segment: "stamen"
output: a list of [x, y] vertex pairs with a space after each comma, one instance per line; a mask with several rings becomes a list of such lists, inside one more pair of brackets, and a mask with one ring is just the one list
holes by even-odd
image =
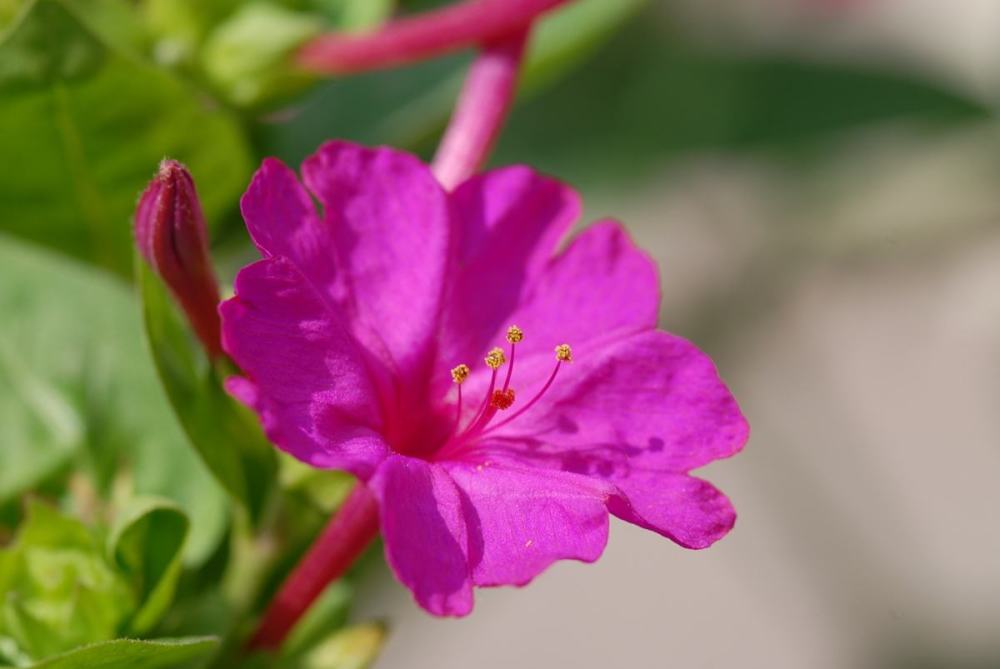
[[458, 386], [455, 418], [452, 425], [452, 433], [456, 432], [461, 420], [463, 399], [462, 396], [462, 387], [460, 383]]
[[510, 386], [514, 364], [517, 343], [523, 341], [524, 333], [518, 326], [512, 324], [507, 331], [507, 340], [510, 344], [509, 365], [502, 387], [497, 389], [499, 368], [509, 361], [502, 348], [496, 347], [491, 349], [483, 360], [492, 371], [488, 388], [480, 406], [464, 429], [459, 430], [462, 411], [462, 383], [470, 376], [471, 371], [467, 365], [461, 364], [451, 370], [452, 378], [458, 386], [458, 394], [455, 421], [451, 437], [437, 456], [448, 457], [462, 449], [468, 442], [508, 424], [522, 415], [536, 404], [552, 385], [563, 363], [571, 363], [573, 359], [571, 347], [567, 344], [561, 344], [555, 347], [556, 365], [539, 391], [520, 409], [497, 423], [489, 425], [498, 411], [505, 411], [511, 408], [515, 402], [515, 392]]
[[463, 399], [462, 396], [462, 384], [469, 376], [471, 371], [468, 365], [460, 364], [451, 370], [451, 374], [454, 382], [457, 386], [457, 398], [455, 419], [452, 428], [452, 432], [456, 431], [461, 420]]
[[480, 434], [486, 434], [510, 423], [522, 415], [532, 407], [547, 391], [553, 383], [560, 368], [565, 361], [567, 363], [572, 362], [572, 353], [568, 344], [561, 344], [555, 348], [556, 356], [556, 364], [548, 379], [536, 395], [530, 400], [518, 411], [501, 421], [492, 425]]
[[[499, 390], [495, 390], [498, 370], [507, 360], [501, 348], [495, 347], [489, 351], [485, 358], [485, 362], [493, 371], [490, 384], [482, 406], [475, 418], [460, 435], [468, 435], [477, 433], [491, 421], [498, 408], [506, 409], [514, 402], [514, 393], [509, 388], [513, 367], [513, 358], [515, 350], [515, 344], [511, 342], [511, 363], [508, 368], [503, 387]], [[512, 329], [515, 337], [519, 334], [523, 339], [523, 333], [513, 325], [508, 331], [508, 339], [510, 339]]]
[[496, 386], [497, 374], [497, 369], [494, 368], [491, 378], [489, 386], [481, 404], [475, 416], [465, 429], [460, 432], [458, 436], [465, 435], [478, 427], [483, 418], [488, 412], [493, 394]]
[[506, 337], [510, 345], [510, 361], [502, 389], [506, 391], [509, 388], [513, 372], [516, 348], [516, 344], [522, 341], [524, 337], [523, 331], [517, 325], [512, 325], [508, 328]]

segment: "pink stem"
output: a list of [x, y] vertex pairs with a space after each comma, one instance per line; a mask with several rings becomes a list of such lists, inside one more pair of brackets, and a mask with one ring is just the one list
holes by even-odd
[[503, 39], [487, 45], [471, 67], [451, 120], [433, 161], [432, 169], [443, 186], [450, 190], [475, 173], [489, 154], [514, 99], [519, 71], [529, 30], [526, 26]]
[[417, 16], [396, 20], [367, 35], [329, 34], [318, 37], [306, 44], [299, 53], [298, 60], [304, 68], [317, 72], [343, 74], [402, 65], [457, 50], [497, 40], [530, 24], [535, 17], [562, 4], [568, 0], [467, 0], [444, 8], [423, 13]]
[[378, 534], [378, 513], [376, 501], [365, 484], [358, 483], [348, 497], [292, 572], [286, 579], [267, 609], [248, 645], [252, 649], [278, 650], [290, 631], [310, 606], [331, 582], [342, 576]]

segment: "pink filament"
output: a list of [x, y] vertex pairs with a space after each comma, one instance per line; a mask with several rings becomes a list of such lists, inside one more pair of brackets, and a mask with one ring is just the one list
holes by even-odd
[[520, 409], [508, 417], [498, 423], [494, 424], [482, 433], [484, 434], [491, 432], [513, 421], [530, 409], [547, 391], [553, 383], [562, 364], [562, 361], [557, 361], [556, 365], [548, 379], [539, 392]]
[[483, 401], [475, 416], [464, 430], [457, 434], [456, 437], [461, 437], [471, 433], [481, 420], [488, 412], [490, 399], [492, 396], [496, 384], [498, 369], [494, 369], [491, 376], [491, 380]]
[[508, 368], [502, 389], [503, 391], [507, 391], [509, 387], [513, 372], [515, 359], [516, 345], [512, 342], [510, 347], [509, 362]]

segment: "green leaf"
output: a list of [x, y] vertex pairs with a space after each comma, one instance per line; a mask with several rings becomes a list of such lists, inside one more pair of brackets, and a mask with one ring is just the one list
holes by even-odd
[[322, 30], [323, 22], [319, 16], [292, 10], [273, 3], [258, 1], [246, 5], [215, 29], [206, 42], [203, 54], [203, 66], [210, 79], [233, 104], [245, 107], [252, 107], [286, 98], [310, 85], [316, 80], [315, 76], [294, 67], [291, 57], [297, 47]]
[[325, 514], [330, 514], [340, 506], [356, 483], [357, 479], [344, 471], [320, 469], [308, 465], [286, 454], [280, 454], [280, 480], [283, 489], [290, 492], [300, 492]]
[[132, 633], [143, 634], [155, 625], [166, 611], [172, 601], [182, 567], [183, 548], [189, 531], [189, 521], [184, 512], [171, 502], [148, 498], [135, 500], [117, 520], [110, 537], [109, 548], [111, 558], [130, 582], [139, 602], [139, 607], [128, 626]]
[[99, 543], [82, 523], [40, 503], [29, 506], [28, 515], [13, 545], [0, 552], [0, 634], [11, 638], [24, 653], [35, 658], [44, 657], [82, 644], [112, 638], [121, 622], [133, 608], [134, 604], [124, 580], [105, 560]]
[[224, 371], [212, 365], [191, 333], [165, 286], [146, 264], [137, 258], [136, 262], [139, 290], [142, 301], [147, 337], [155, 364], [172, 405], [190, 441], [212, 473], [227, 491], [248, 510], [253, 521], [259, 519], [277, 475], [277, 462], [274, 450], [262, 432], [256, 417], [226, 393], [222, 385]]
[[291, 658], [307, 655], [344, 626], [347, 620], [354, 591], [353, 587], [345, 580], [338, 580], [327, 587], [319, 598], [310, 608], [305, 615], [295, 626], [282, 646], [282, 657]]
[[195, 564], [208, 556], [219, 542], [227, 522], [227, 500], [187, 442], [161, 388], [145, 347], [139, 309], [132, 292], [121, 282], [104, 273], [0, 236], [0, 311], [5, 317], [0, 333], [0, 491], [0, 501], [8, 501], [46, 481], [63, 475], [71, 464], [80, 463], [82, 472], [90, 474], [100, 495], [110, 495], [110, 480], [118, 475], [123, 491], [167, 497], [177, 503], [193, 521], [185, 558]]
[[223, 20], [241, 4], [241, 0], [145, 0], [138, 5], [143, 21], [154, 39], [153, 51], [157, 62], [173, 65], [182, 64], [189, 65], [194, 63], [206, 37], [214, 26]]
[[32, 665], [33, 669], [168, 669], [209, 657], [218, 645], [218, 640], [210, 637], [191, 637], [180, 639], [160, 639], [151, 641], [128, 639], [121, 639], [86, 646]]
[[164, 155], [184, 161], [198, 180], [208, 220], [213, 221], [234, 204], [249, 175], [251, 158], [237, 120], [165, 71], [116, 52], [74, 14], [76, 4], [54, 0], [36, 0], [0, 41], [0, 126], [18, 129], [4, 139], [4, 160], [0, 162], [0, 229], [111, 269], [126, 277], [130, 271], [132, 240], [129, 221], [137, 196]]
[[641, 8], [647, 4], [649, 0], [578, 0], [543, 18], [534, 30], [525, 62], [521, 83], [522, 91], [538, 89], [580, 64], [597, 48]]
[[16, 18], [26, 4], [26, 0], [0, 0], [0, 33], [2, 33]]
[[395, 4], [393, 0], [311, 0], [312, 5], [330, 19], [339, 30], [350, 31], [369, 29], [380, 24], [391, 16]]

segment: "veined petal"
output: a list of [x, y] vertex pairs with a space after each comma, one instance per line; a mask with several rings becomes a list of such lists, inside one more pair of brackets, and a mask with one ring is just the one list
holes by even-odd
[[[586, 475], [615, 485], [622, 495], [611, 498], [608, 509], [623, 519], [658, 532], [689, 548], [704, 548], [730, 530], [736, 517], [728, 500], [710, 484], [687, 475], [687, 471], [739, 452], [748, 437], [748, 426], [710, 359], [685, 340], [657, 330], [630, 336], [605, 349], [589, 348], [561, 373], [549, 392], [526, 414], [496, 431], [480, 450], [523, 463], [549, 467]], [[529, 368], [539, 367], [529, 361]]]
[[605, 502], [612, 488], [590, 478], [554, 470], [506, 467], [501, 465], [461, 463], [443, 464], [461, 490], [465, 503], [465, 514], [470, 540], [469, 559], [473, 581], [478, 586], [525, 585], [558, 559], [572, 559], [588, 562], [598, 560], [608, 539], [608, 513]]
[[426, 165], [408, 154], [387, 148], [372, 149], [344, 142], [328, 142], [304, 162], [302, 169], [305, 183], [322, 203], [346, 289], [354, 335], [371, 353], [385, 362], [405, 384], [414, 384], [426, 371], [439, 320], [442, 291], [450, 258], [451, 225], [446, 195]]
[[655, 263], [633, 243], [619, 222], [607, 220], [591, 225], [575, 238], [564, 251], [550, 261], [528, 288], [527, 293], [509, 319], [526, 333], [525, 352], [542, 350], [548, 357], [555, 345], [568, 342], [576, 348], [598, 339], [608, 341], [633, 333], [655, 329], [658, 317], [659, 285]]
[[468, 559], [468, 535], [459, 490], [443, 468], [419, 459], [393, 455], [384, 461], [369, 484], [380, 501], [382, 531], [387, 561], [400, 581], [409, 588], [418, 604], [435, 615], [464, 616], [472, 610], [473, 598]]
[[556, 246], [580, 215], [579, 197], [571, 188], [555, 180], [541, 175], [526, 167], [516, 166], [496, 170], [474, 177], [458, 187], [451, 195], [452, 212], [460, 231], [456, 249], [456, 267], [446, 307], [439, 359], [446, 365], [473, 359], [496, 343], [495, 336], [510, 324], [510, 315], [516, 310], [526, 291], [555, 252]]
[[[648, 331], [623, 338], [608, 346], [584, 347], [574, 354], [575, 363], [566, 364], [545, 396], [525, 414], [496, 431], [490, 439], [510, 443], [509, 450], [531, 460], [557, 464], [557, 468], [614, 479], [627, 475], [630, 466], [682, 473], [739, 452], [748, 437], [748, 426], [731, 394], [720, 378], [710, 358], [685, 340], [662, 331]], [[537, 359], [526, 360], [520, 395], [529, 394], [548, 372]]]
[[235, 286], [236, 296], [221, 305], [224, 348], [248, 378], [229, 382], [231, 392], [258, 412], [269, 438], [282, 449], [308, 464], [325, 468], [342, 468], [366, 479], [388, 452], [382, 437], [378, 401], [356, 346], [341, 320], [286, 257], [274, 257], [257, 262], [239, 271]]

